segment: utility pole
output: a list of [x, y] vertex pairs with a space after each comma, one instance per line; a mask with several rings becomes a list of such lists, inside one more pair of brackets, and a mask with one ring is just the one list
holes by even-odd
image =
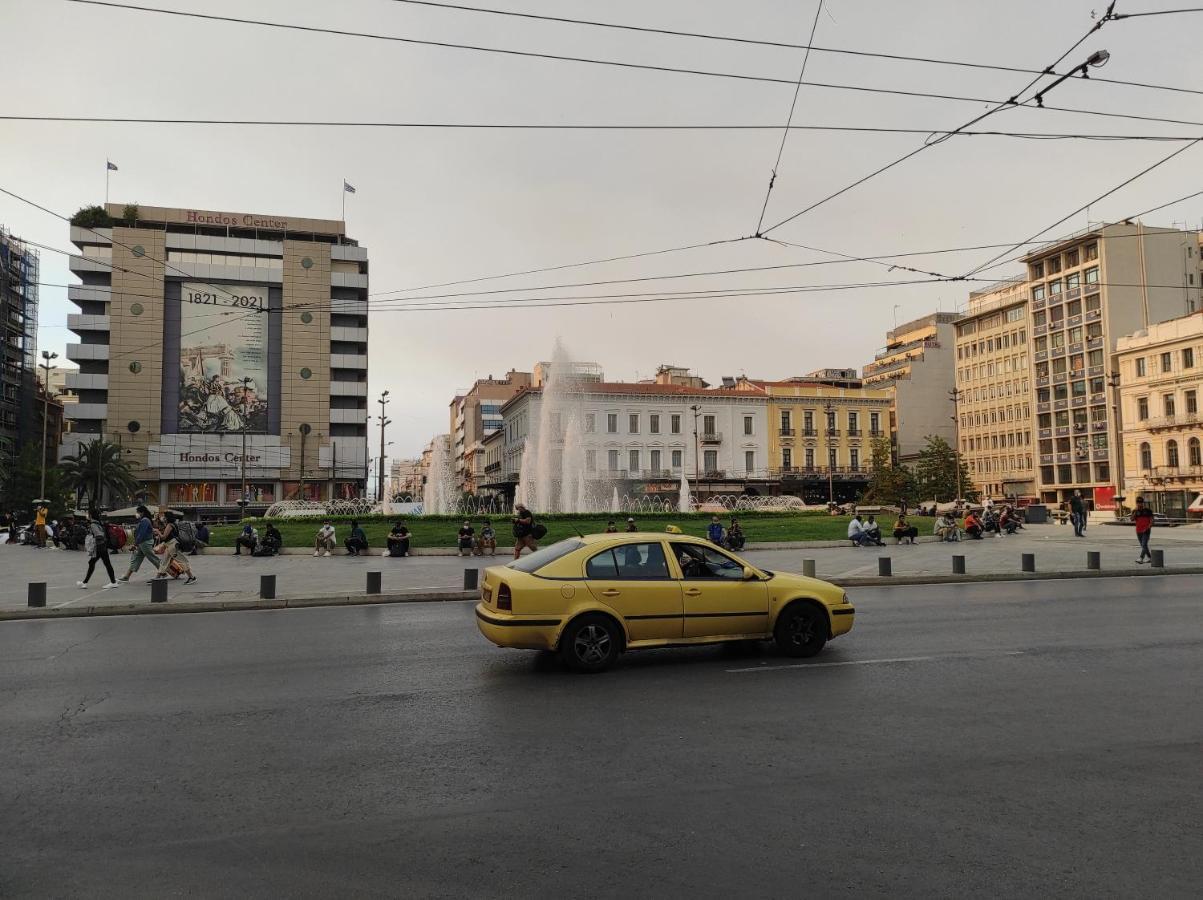
[[41, 365], [45, 373], [43, 383], [43, 417], [41, 474], [39, 500], [45, 500], [45, 486], [47, 457], [47, 429], [48, 423], [49, 379], [50, 362], [57, 358], [57, 353], [43, 350], [41, 354], [43, 361]]
[[302, 501], [306, 499], [305, 481], [305, 462], [306, 440], [311, 431], [311, 427], [308, 423], [304, 423], [299, 426], [300, 440], [299, 490], [299, 497]]
[[1112, 417], [1115, 423], [1113, 452], [1110, 456], [1115, 460], [1112, 473], [1116, 488], [1116, 517], [1122, 515], [1124, 498], [1121, 493], [1125, 481], [1123, 475], [1124, 462], [1120, 413], [1121, 409], [1119, 396], [1120, 378], [1119, 372], [1113, 372], [1107, 376], [1107, 385], [1112, 388], [1113, 401], [1112, 406]]
[[243, 411], [241, 461], [240, 459], [241, 473], [241, 495], [238, 505], [244, 519], [246, 508], [249, 502], [246, 470], [247, 448], [247, 415], [248, 411], [247, 394], [248, 386], [251, 380], [249, 377], [243, 377], [242, 382], [243, 389], [242, 400]]
[[955, 388], [948, 392], [954, 407], [954, 413], [952, 417], [954, 424], [954, 434], [953, 461], [956, 469], [957, 483], [957, 496], [954, 500], [961, 501], [963, 492], [961, 460], [960, 458], [959, 423], [959, 401], [963, 394], [962, 390]]
[[378, 400], [381, 408], [380, 415], [380, 453], [378, 462], [379, 470], [377, 489], [377, 501], [383, 501], [384, 495], [385, 437], [385, 428], [392, 421], [386, 417], [386, 406], [389, 402], [389, 390], [384, 390]]
[[695, 492], [700, 496], [700, 489], [701, 485], [700, 472], [701, 461], [700, 452], [700, 443], [698, 431], [698, 419], [701, 413], [701, 407], [695, 404], [689, 407], [693, 414], [694, 420], [695, 452]]

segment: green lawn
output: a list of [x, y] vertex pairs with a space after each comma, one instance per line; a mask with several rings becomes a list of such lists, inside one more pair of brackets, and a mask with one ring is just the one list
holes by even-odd
[[[749, 542], [836, 540], [846, 538], [848, 517], [832, 517], [820, 512], [812, 513], [745, 513], [738, 517]], [[371, 547], [384, 548], [386, 535], [394, 521], [401, 521], [411, 530], [414, 548], [454, 547], [462, 519], [447, 517], [377, 517], [360, 519]], [[580, 533], [604, 532], [609, 516], [604, 515], [548, 515], [536, 519], [547, 527], [548, 533], [541, 543], [546, 544]], [[670, 524], [678, 525], [687, 535], [704, 536], [711, 516], [704, 514], [651, 514], [636, 517], [637, 526], [643, 531], [662, 531]], [[291, 547], [309, 547], [320, 524], [320, 519], [279, 519], [274, 522], [282, 533], [285, 545]], [[230, 525], [213, 528], [211, 545], [217, 547], [231, 547], [242, 526]], [[493, 525], [498, 534], [499, 546], [513, 545], [509, 519], [492, 518]], [[338, 542], [342, 542], [349, 533], [349, 519], [336, 517], [331, 520], [336, 527]], [[909, 519], [922, 536], [931, 533], [933, 519], [913, 517]], [[894, 517], [888, 516], [881, 521], [883, 533], [888, 537]], [[620, 530], [625, 530], [625, 516], [614, 516]], [[262, 532], [265, 520], [251, 520], [252, 524]], [[482, 519], [478, 518], [472, 522], [479, 532]], [[725, 527], [730, 521], [730, 515], [721, 518]]]

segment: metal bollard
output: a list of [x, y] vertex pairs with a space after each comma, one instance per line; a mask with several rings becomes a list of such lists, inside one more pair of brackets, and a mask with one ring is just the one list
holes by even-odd
[[29, 608], [44, 608], [46, 605], [46, 594], [47, 584], [44, 582], [36, 582], [28, 584], [28, 595], [27, 604]]
[[476, 590], [478, 586], [479, 570], [475, 568], [465, 568], [463, 575], [463, 590], [468, 591]]
[[1151, 552], [1151, 558], [1150, 563], [1153, 568], [1164, 568], [1164, 551], [1159, 549], [1153, 549]]
[[1031, 553], [1024, 553], [1022, 556], [1022, 572], [1034, 573], [1036, 571], [1035, 564], [1035, 554]]
[[952, 555], [952, 570], [953, 574], [966, 574], [966, 558], [962, 555]]
[[269, 600], [276, 599], [276, 575], [261, 575], [260, 580], [260, 599]]
[[812, 578], [816, 577], [816, 561], [813, 559], [803, 559], [803, 576]]
[[156, 578], [151, 580], [151, 603], [160, 603], [167, 602], [168, 598], [168, 580], [165, 578]]
[[1101, 570], [1101, 553], [1098, 551], [1087, 551], [1087, 570]]
[[366, 593], [370, 595], [373, 594], [381, 594], [381, 589], [382, 573], [379, 571], [367, 571]]
[[887, 577], [892, 575], [892, 565], [890, 557], [879, 557], [878, 561], [879, 565], [879, 576]]

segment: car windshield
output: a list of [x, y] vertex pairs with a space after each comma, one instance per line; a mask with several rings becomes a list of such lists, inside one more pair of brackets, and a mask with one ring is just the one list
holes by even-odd
[[510, 563], [508, 567], [527, 573], [532, 573], [554, 561], [584, 546], [582, 542], [575, 540], [565, 540], [534, 552], [528, 556]]

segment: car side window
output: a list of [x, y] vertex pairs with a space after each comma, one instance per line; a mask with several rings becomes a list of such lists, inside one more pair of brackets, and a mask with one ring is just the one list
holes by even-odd
[[743, 580], [743, 566], [716, 549], [692, 544], [673, 544], [672, 549], [681, 567], [684, 578], [688, 580], [711, 579], [720, 579]]
[[622, 545], [614, 549], [614, 555], [617, 561], [618, 577], [628, 579], [666, 579], [670, 577], [665, 556], [661, 544], [657, 543], [642, 543]]
[[586, 577], [593, 579], [616, 579], [618, 575], [618, 569], [613, 550], [608, 549], [590, 558], [586, 564]]

